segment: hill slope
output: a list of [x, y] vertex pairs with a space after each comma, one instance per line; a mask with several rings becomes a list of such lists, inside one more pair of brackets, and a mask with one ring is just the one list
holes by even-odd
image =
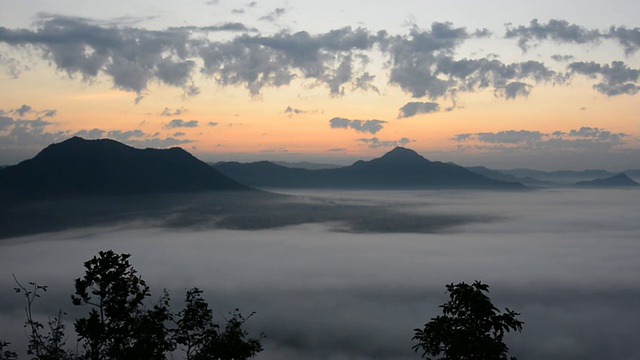
[[99, 195], [133, 194], [214, 190], [247, 190], [247, 187], [222, 174], [182, 149], [174, 148], [164, 150], [156, 149], [136, 149], [113, 140], [85, 140], [76, 136], [61, 143], [50, 145], [33, 158], [0, 170], [0, 195], [6, 198], [21, 198], [28, 199], [64, 196]]

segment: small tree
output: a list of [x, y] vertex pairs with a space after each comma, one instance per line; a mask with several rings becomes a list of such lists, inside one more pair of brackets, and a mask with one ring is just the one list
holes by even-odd
[[422, 351], [422, 357], [430, 360], [434, 359], [451, 360], [507, 360], [508, 348], [503, 341], [504, 334], [512, 331], [521, 331], [523, 323], [515, 317], [520, 314], [506, 308], [503, 314], [493, 305], [487, 295], [489, 286], [476, 280], [472, 285], [462, 283], [446, 285], [450, 300], [441, 306], [443, 314], [432, 319], [424, 325], [424, 329], [415, 328], [413, 340], [418, 342], [412, 347], [415, 352]]
[[150, 296], [149, 288], [132, 267], [128, 260], [130, 254], [117, 254], [111, 250], [101, 252], [90, 260], [84, 263], [85, 271], [84, 277], [75, 280], [75, 294], [71, 296], [73, 304], [91, 306], [88, 317], [77, 319], [75, 323], [75, 331], [84, 343], [85, 352], [83, 358], [92, 360], [113, 359], [133, 359], [137, 358], [154, 359], [165, 359], [165, 353], [173, 349], [165, 323], [172, 318], [169, 306], [169, 298], [166, 293], [152, 309], [146, 309], [143, 301]]
[[[33, 355], [36, 360], [65, 360], [74, 358], [72, 353], [64, 348], [66, 338], [65, 333], [65, 326], [62, 320], [63, 312], [60, 310], [57, 317], [50, 318], [47, 322], [48, 332], [43, 334], [45, 326], [39, 321], [34, 319], [33, 314], [33, 304], [37, 298], [40, 298], [42, 293], [47, 291], [47, 286], [39, 285], [34, 282], [29, 282], [28, 287], [23, 285], [13, 276], [14, 280], [17, 285], [14, 289], [16, 293], [22, 293], [26, 300], [25, 312], [26, 320], [24, 325], [28, 339], [27, 355]], [[15, 353], [6, 351], [0, 355], [0, 359], [13, 359], [18, 359]], [[0, 342], [0, 349], [4, 348], [8, 343], [4, 342]]]
[[213, 313], [202, 297], [202, 291], [196, 287], [186, 291], [185, 308], [176, 314], [176, 328], [173, 332], [176, 344], [184, 349], [187, 360], [223, 360], [246, 359], [253, 357], [262, 350], [260, 339], [248, 338], [248, 332], [241, 327], [246, 320], [237, 309], [231, 315], [226, 324], [224, 331], [220, 331], [220, 325], [214, 321]]

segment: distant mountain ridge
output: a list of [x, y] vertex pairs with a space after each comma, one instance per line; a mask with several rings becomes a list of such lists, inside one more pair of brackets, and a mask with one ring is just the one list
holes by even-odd
[[597, 179], [589, 181], [581, 181], [574, 184], [572, 186], [583, 187], [595, 187], [599, 188], [603, 187], [612, 188], [617, 188], [640, 187], [640, 183], [636, 182], [624, 173], [621, 173], [607, 178], [601, 179]]
[[365, 189], [409, 189], [432, 188], [474, 188], [497, 189], [520, 189], [525, 188], [522, 184], [491, 179], [456, 165], [428, 160], [412, 150], [401, 147], [397, 147], [381, 157], [368, 161], [360, 160], [348, 166], [332, 169], [325, 169], [313, 170], [283, 167], [267, 161], [249, 163], [227, 162], [218, 163], [213, 166], [226, 175], [250, 186], [261, 187], [288, 188], [334, 188]]
[[0, 194], [7, 198], [43, 198], [61, 196], [132, 194], [218, 190], [248, 190], [249, 188], [222, 174], [196, 158], [181, 148], [161, 149], [137, 149], [110, 139], [86, 140], [76, 136], [63, 142], [51, 145], [44, 149], [33, 158], [0, 170]]

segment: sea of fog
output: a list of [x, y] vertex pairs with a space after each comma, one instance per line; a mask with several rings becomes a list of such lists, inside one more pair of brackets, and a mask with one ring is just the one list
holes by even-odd
[[[14, 290], [13, 273], [23, 282], [36, 281], [50, 289], [34, 306], [41, 320], [63, 308], [71, 331], [73, 317], [87, 310], [70, 305], [73, 279], [83, 274], [82, 263], [102, 249], [130, 253], [132, 263], [158, 296], [164, 287], [169, 290], [177, 309], [186, 289], [196, 285], [205, 291], [204, 296], [220, 317], [238, 306], [243, 313], [257, 312], [246, 324], [252, 334], [265, 333], [264, 349], [257, 359], [419, 359], [411, 349], [413, 331], [438, 313], [438, 306], [446, 301], [445, 283], [480, 280], [490, 285], [490, 297], [499, 308], [507, 307], [521, 313], [524, 324], [522, 333], [509, 335], [506, 340], [512, 354], [521, 360], [640, 359], [640, 315], [640, 190], [555, 189], [523, 192], [426, 191], [282, 191], [306, 202], [318, 202], [380, 208], [409, 216], [477, 215], [478, 221], [456, 225], [431, 233], [354, 231], [336, 221], [295, 225], [264, 230], [236, 230], [187, 227], [179, 228], [151, 227], [138, 222], [109, 227], [92, 227], [0, 240], [0, 338], [12, 342], [15, 350], [25, 346], [23, 300]], [[72, 337], [68, 345], [76, 347]]]

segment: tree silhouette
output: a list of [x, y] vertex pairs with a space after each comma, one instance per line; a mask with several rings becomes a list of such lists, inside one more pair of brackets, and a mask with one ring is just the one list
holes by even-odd
[[[493, 305], [487, 295], [489, 286], [478, 281], [470, 285], [463, 283], [445, 285], [451, 300], [440, 306], [443, 314], [431, 319], [422, 329], [418, 328], [414, 329], [413, 340], [418, 342], [412, 347], [415, 352], [422, 351], [422, 357], [428, 359], [457, 360], [507, 360], [508, 348], [503, 341], [504, 334], [512, 331], [521, 331], [523, 323], [515, 317], [520, 314], [506, 308], [503, 314]], [[515, 360], [515, 356], [510, 359]]]
[[[175, 358], [173, 352], [179, 347], [184, 353], [187, 360], [243, 360], [253, 357], [262, 350], [261, 337], [252, 339], [242, 327], [247, 319], [236, 309], [227, 320], [223, 330], [214, 320], [213, 312], [202, 297], [202, 291], [197, 288], [187, 290], [185, 308], [175, 313], [171, 312], [169, 295], [166, 290], [157, 302], [150, 307], [146, 305], [151, 294], [149, 287], [129, 262], [130, 254], [117, 254], [110, 250], [101, 252], [84, 263], [85, 276], [75, 279], [75, 292], [71, 297], [73, 305], [89, 307], [88, 314], [74, 321], [74, 329], [82, 346], [82, 352], [74, 353], [65, 349], [65, 327], [61, 319], [61, 313], [47, 322], [49, 332], [43, 333], [45, 326], [32, 317], [32, 304], [48, 288], [31, 282], [27, 288], [14, 279], [18, 285], [15, 291], [24, 295], [27, 301], [25, 326], [29, 342], [27, 354], [33, 355], [32, 360], [93, 360], [158, 359]], [[0, 360], [16, 360], [18, 355], [6, 349], [9, 343], [0, 340]]]

